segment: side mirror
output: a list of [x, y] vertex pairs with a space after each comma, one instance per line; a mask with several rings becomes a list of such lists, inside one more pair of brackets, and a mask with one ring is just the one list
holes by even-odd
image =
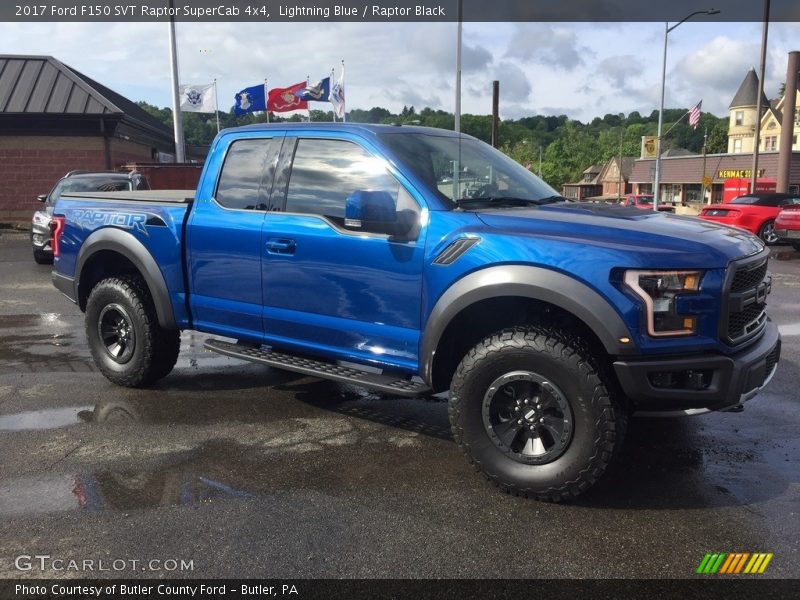
[[37, 196], [37, 198], [38, 200], [43, 203], [46, 202], [47, 198], [47, 195], [45, 194], [41, 194]]
[[409, 239], [408, 235], [415, 229], [416, 214], [411, 211], [397, 211], [395, 201], [387, 191], [363, 191], [359, 190], [351, 194], [346, 200], [345, 217], [344, 223], [347, 228], [373, 233], [387, 234], [397, 241], [403, 241]]

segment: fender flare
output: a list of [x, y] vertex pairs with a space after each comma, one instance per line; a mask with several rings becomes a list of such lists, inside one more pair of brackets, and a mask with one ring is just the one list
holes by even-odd
[[632, 338], [630, 331], [614, 308], [599, 294], [583, 283], [567, 275], [545, 268], [522, 265], [504, 265], [481, 269], [458, 280], [445, 291], [433, 307], [424, 329], [421, 346], [421, 376], [428, 384], [432, 384], [433, 366], [436, 349], [447, 326], [462, 310], [477, 302], [493, 298], [515, 296], [543, 301], [557, 306], [573, 314], [586, 324], [598, 337], [608, 353], [612, 356], [630, 354], [635, 350], [632, 344], [622, 345], [618, 339], [625, 337]]
[[97, 230], [90, 234], [83, 243], [77, 256], [74, 282], [76, 299], [81, 299], [79, 287], [83, 269], [88, 260], [99, 251], [110, 250], [122, 255], [132, 263], [143, 277], [150, 291], [158, 318], [159, 324], [166, 329], [177, 329], [174, 313], [167, 286], [163, 275], [155, 260], [147, 248], [131, 233], [110, 227], [106, 227]]

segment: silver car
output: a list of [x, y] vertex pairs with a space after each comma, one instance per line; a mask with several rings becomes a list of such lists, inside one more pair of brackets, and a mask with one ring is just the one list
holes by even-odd
[[77, 192], [100, 191], [105, 192], [150, 189], [145, 177], [136, 172], [99, 172], [71, 171], [58, 181], [49, 193], [38, 196], [39, 201], [44, 203], [43, 208], [35, 212], [32, 219], [31, 236], [34, 260], [39, 264], [51, 264], [53, 259], [50, 224], [55, 203], [60, 194], [67, 192]]

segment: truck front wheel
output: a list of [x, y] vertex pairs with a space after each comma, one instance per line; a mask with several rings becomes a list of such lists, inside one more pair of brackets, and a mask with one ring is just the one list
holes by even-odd
[[140, 276], [131, 275], [110, 278], [100, 281], [91, 291], [86, 305], [85, 324], [89, 347], [95, 363], [103, 374], [114, 383], [127, 387], [139, 387], [148, 385], [170, 373], [176, 363], [179, 351], [180, 331], [164, 329], [160, 326], [149, 290]]
[[544, 327], [530, 326], [504, 330], [487, 338], [470, 350], [458, 367], [451, 385], [449, 411], [454, 437], [473, 465], [498, 487], [510, 493], [546, 501], [560, 501], [576, 497], [591, 487], [606, 470], [620, 444], [627, 415], [612, 401], [597, 364], [587, 345], [570, 332]]

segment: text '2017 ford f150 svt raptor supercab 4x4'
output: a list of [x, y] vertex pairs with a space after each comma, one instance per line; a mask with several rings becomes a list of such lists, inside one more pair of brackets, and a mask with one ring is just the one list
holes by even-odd
[[505, 491], [552, 502], [577, 496], [599, 479], [618, 450], [631, 412], [690, 414], [739, 408], [771, 379], [780, 358], [780, 337], [764, 310], [771, 283], [765, 244], [747, 232], [692, 218], [606, 205], [569, 202], [529, 171], [481, 141], [448, 131], [418, 127], [312, 123], [259, 125], [222, 131], [214, 141], [196, 191], [62, 195], [54, 210], [54, 285], [84, 310], [89, 347], [102, 374], [121, 386], [146, 386], [169, 374], [178, 359], [180, 330], [195, 330], [238, 340], [207, 339], [208, 350], [278, 368], [354, 384], [396, 396], [420, 396], [449, 391], [449, 411], [454, 438], [474, 466]]

